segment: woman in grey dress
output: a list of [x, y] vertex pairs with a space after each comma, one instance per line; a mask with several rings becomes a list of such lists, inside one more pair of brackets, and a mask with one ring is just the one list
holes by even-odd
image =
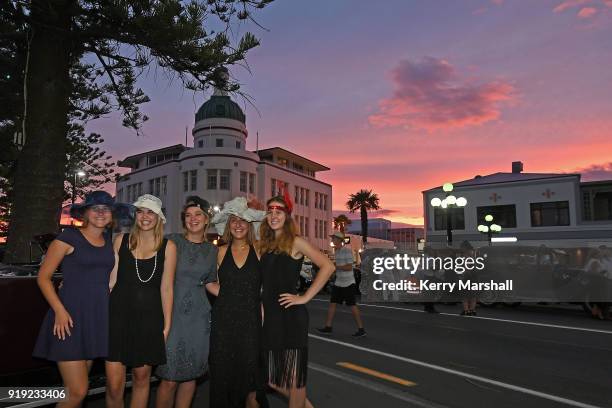
[[173, 323], [166, 344], [167, 363], [158, 367], [155, 373], [162, 380], [158, 389], [156, 401], [156, 408], [169, 407], [188, 408], [191, 404], [196, 388], [196, 379], [202, 376], [208, 369], [210, 318], [211, 307], [207, 298], [205, 289], [217, 296], [218, 288], [216, 271], [217, 247], [206, 241], [206, 232], [209, 222], [209, 202], [195, 196], [188, 198], [181, 215], [185, 234], [171, 234], [167, 237], [177, 245], [177, 264], [174, 291]]

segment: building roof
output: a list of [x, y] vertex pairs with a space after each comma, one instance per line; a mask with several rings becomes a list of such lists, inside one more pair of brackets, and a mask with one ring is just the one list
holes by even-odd
[[[580, 178], [580, 174], [570, 173], [523, 173], [499, 172], [484, 176], [478, 175], [471, 179], [461, 181], [452, 183], [454, 187], [468, 187], [504, 183], [520, 182], [569, 177], [576, 177]], [[424, 191], [422, 192], [427, 192], [436, 190], [440, 190], [443, 186], [439, 186]]]
[[280, 147], [271, 147], [273, 148], [264, 149], [256, 151], [260, 158], [266, 157], [275, 153], [279, 153], [283, 155], [284, 158], [289, 159], [295, 161], [304, 163], [311, 167], [312, 171], [325, 171], [330, 170], [330, 168], [299, 155], [295, 153], [289, 151]]
[[217, 118], [233, 119], [246, 124], [246, 116], [238, 104], [231, 100], [230, 96], [224, 95], [213, 95], [210, 99], [201, 105], [195, 115], [195, 123], [204, 119]]
[[182, 144], [177, 144], [170, 146], [161, 148], [149, 151], [126, 157], [125, 159], [118, 162], [117, 165], [120, 167], [127, 167], [134, 168], [140, 159], [149, 155], [159, 154], [164, 153], [177, 153], [179, 154], [186, 150], [190, 149]]

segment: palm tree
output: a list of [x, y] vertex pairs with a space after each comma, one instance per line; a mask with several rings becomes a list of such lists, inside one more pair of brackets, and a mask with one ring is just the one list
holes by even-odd
[[352, 223], [352, 222], [346, 215], [342, 214], [333, 218], [334, 228], [337, 229], [343, 233], [345, 233], [346, 229], [346, 226]]
[[361, 223], [361, 229], [362, 241], [364, 248], [367, 243], [368, 221], [367, 211], [380, 210], [378, 195], [370, 190], [362, 189], [355, 194], [351, 194], [346, 204], [350, 212], [353, 213], [360, 209]]

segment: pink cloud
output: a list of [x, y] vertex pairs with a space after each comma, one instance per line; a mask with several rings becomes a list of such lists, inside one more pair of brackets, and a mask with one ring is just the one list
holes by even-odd
[[482, 124], [500, 118], [500, 105], [512, 102], [516, 97], [515, 87], [505, 81], [492, 81], [484, 83], [474, 83], [467, 79], [459, 78], [453, 66], [445, 60], [426, 56], [421, 61], [415, 62], [408, 60], [401, 61], [391, 74], [395, 87], [393, 96], [379, 102], [379, 112], [369, 117], [370, 124], [380, 127], [397, 126], [420, 128], [430, 131], [458, 128]]
[[553, 10], [553, 12], [557, 13], [562, 12], [568, 9], [580, 6], [584, 4], [589, 2], [591, 0], [566, 0], [557, 5]]
[[612, 161], [607, 163], [599, 164], [595, 164], [585, 167], [576, 169], [573, 173], [580, 173], [582, 181], [612, 180]]
[[503, 4], [504, 0], [491, 0], [491, 3], [496, 4], [494, 5], [501, 6]]
[[578, 12], [577, 16], [582, 19], [586, 19], [591, 17], [595, 15], [596, 14], [598, 10], [596, 8], [592, 7], [584, 7]]

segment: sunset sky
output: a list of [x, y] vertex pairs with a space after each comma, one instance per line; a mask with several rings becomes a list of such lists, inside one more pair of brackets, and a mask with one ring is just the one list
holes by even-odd
[[[261, 46], [249, 53], [247, 61], [251, 72], [237, 66], [230, 70], [254, 101], [255, 107], [236, 97], [245, 110], [249, 132], [247, 148], [254, 151], [256, 131], [260, 134], [259, 148], [281, 146], [332, 168], [319, 177], [333, 185], [333, 210], [343, 210], [348, 194], [363, 188], [373, 189], [381, 197], [382, 216], [397, 222], [422, 224], [422, 191], [448, 181], [456, 181], [500, 171], [510, 171], [512, 161], [523, 160], [525, 172], [582, 172], [583, 180], [612, 179], [612, 0], [468, 0], [454, 1], [277, 0], [255, 16], [266, 31], [252, 24], [238, 27], [236, 34], [249, 30], [261, 39]], [[122, 127], [117, 115], [91, 123], [88, 130], [102, 132], [107, 150], [116, 159], [148, 150], [183, 142], [186, 125], [191, 133], [196, 109], [210, 96], [183, 90], [179, 82], [168, 83], [162, 72], [153, 70], [140, 83], [152, 100], [142, 108], [150, 118], [141, 137]]]

